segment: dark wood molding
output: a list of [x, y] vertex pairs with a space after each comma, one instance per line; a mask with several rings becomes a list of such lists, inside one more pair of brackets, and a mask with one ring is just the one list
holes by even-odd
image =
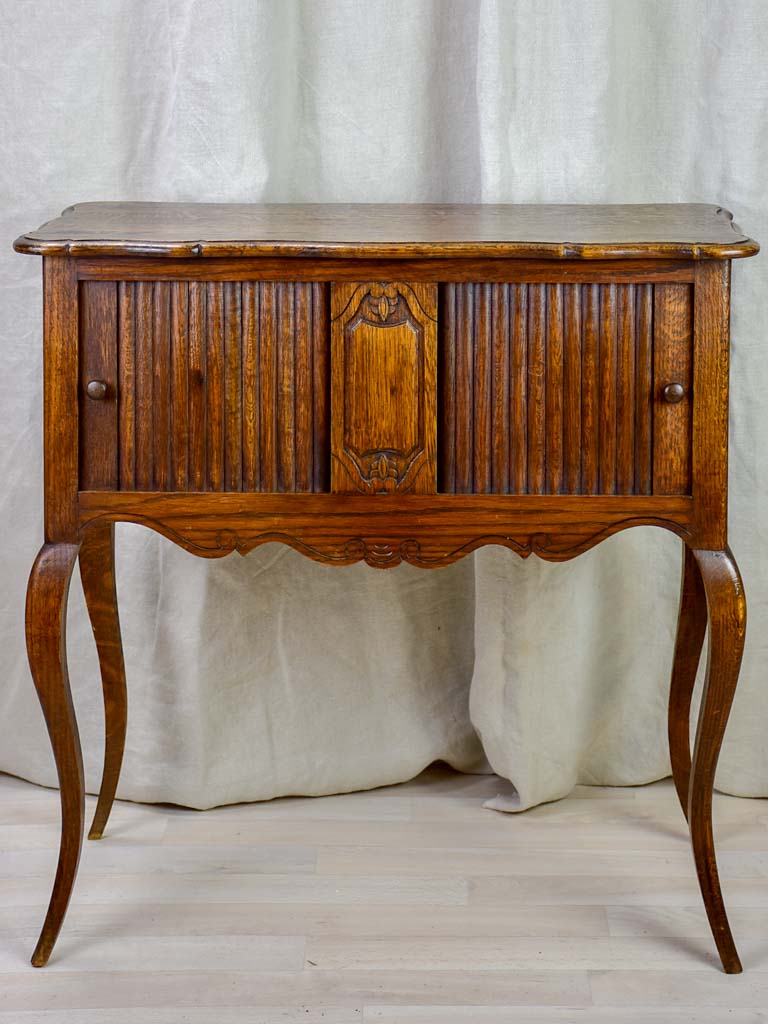
[[237, 280], [330, 282], [372, 280], [448, 283], [468, 282], [537, 283], [565, 283], [571, 281], [600, 284], [621, 283], [694, 282], [695, 264], [688, 260], [639, 257], [630, 261], [607, 259], [589, 261], [573, 258], [550, 262], [529, 258], [443, 258], [421, 259], [386, 258], [353, 260], [337, 258], [309, 259], [294, 256], [242, 258], [208, 257], [191, 258], [89, 257], [72, 258], [80, 280], [142, 281], [233, 281]]
[[630, 526], [651, 525], [666, 528], [683, 538], [690, 538], [691, 499], [683, 497], [657, 498], [561, 498], [550, 496], [517, 498], [441, 495], [382, 495], [373, 500], [363, 495], [295, 495], [278, 498], [267, 495], [196, 495], [194, 512], [185, 498], [174, 494], [81, 492], [80, 517], [84, 530], [94, 523], [128, 521], [149, 526], [193, 553], [216, 558], [236, 551], [243, 555], [262, 543], [280, 541], [318, 561], [341, 566], [363, 560], [378, 568], [390, 568], [404, 561], [423, 567], [448, 565], [481, 546], [492, 544], [504, 545], [524, 557], [533, 554], [548, 560], [567, 560]]

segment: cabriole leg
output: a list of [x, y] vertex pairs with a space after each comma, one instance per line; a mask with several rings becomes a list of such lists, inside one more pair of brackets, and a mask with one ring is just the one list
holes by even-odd
[[692, 760], [688, 798], [688, 818], [694, 857], [704, 903], [717, 948], [726, 973], [739, 973], [742, 969], [730, 929], [721, 892], [714, 847], [712, 821], [712, 800], [716, 766], [737, 682], [743, 650], [746, 626], [746, 601], [738, 567], [730, 551], [696, 550], [694, 554], [701, 573], [707, 601], [709, 631], [707, 669]]
[[26, 610], [26, 636], [30, 667], [50, 736], [59, 780], [61, 807], [61, 837], [59, 858], [52, 894], [44, 923], [32, 960], [33, 966], [42, 966], [47, 962], [57, 938], [69, 901], [79, 862], [84, 828], [84, 782], [81, 749], [67, 671], [65, 626], [67, 599], [72, 570], [78, 553], [78, 543], [44, 544], [33, 566], [28, 584]]
[[102, 681], [105, 722], [105, 746], [103, 772], [96, 810], [88, 839], [98, 839], [102, 837], [112, 806], [120, 774], [124, 750], [127, 720], [127, 690], [116, 593], [114, 549], [114, 523], [100, 523], [85, 530], [79, 556], [81, 579], [98, 653]]
[[697, 561], [693, 551], [683, 543], [683, 562], [678, 623], [670, 687], [668, 715], [668, 735], [673, 778], [679, 800], [686, 819], [688, 812], [688, 792], [691, 763], [690, 746], [690, 721], [691, 701], [706, 631], [707, 615], [706, 593]]

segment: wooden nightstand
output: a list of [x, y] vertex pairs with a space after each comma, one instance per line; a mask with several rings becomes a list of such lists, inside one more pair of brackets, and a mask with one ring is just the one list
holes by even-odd
[[[713, 846], [711, 810], [715, 768], [735, 688], [745, 635], [746, 601], [726, 531], [730, 261], [759, 251], [715, 206], [275, 206], [93, 203], [79, 205], [15, 243], [16, 250], [44, 256], [45, 541], [30, 575], [26, 634], [31, 668], [50, 733], [61, 785], [62, 841], [53, 895], [32, 963], [45, 965], [58, 935], [75, 878], [85, 825], [82, 759], [66, 668], [64, 625], [69, 579], [77, 556], [102, 670], [106, 720], [105, 769], [90, 838], [101, 838], [117, 786], [125, 738], [126, 688], [115, 591], [113, 523], [124, 520], [148, 525], [195, 554], [213, 558], [278, 540], [329, 564], [443, 566], [491, 542], [551, 560], [569, 559], [626, 527], [651, 524], [674, 531], [684, 542], [682, 597], [670, 692], [669, 735], [674, 782], [688, 821], [702, 895], [725, 971], [741, 970], [723, 904]], [[707, 678], [693, 755], [688, 748], [691, 695], [707, 623], [710, 629]]]

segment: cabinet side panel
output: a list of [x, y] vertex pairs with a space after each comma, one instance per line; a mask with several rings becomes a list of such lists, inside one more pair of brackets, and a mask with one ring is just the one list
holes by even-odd
[[43, 262], [44, 397], [43, 401], [45, 536], [47, 542], [76, 540], [78, 528], [78, 306], [79, 298], [75, 261], [61, 257], [45, 257]]
[[727, 547], [728, 422], [729, 370], [730, 261], [706, 260], [697, 265], [695, 280], [695, 348], [693, 394], [693, 494], [697, 512], [696, 545], [717, 550]]

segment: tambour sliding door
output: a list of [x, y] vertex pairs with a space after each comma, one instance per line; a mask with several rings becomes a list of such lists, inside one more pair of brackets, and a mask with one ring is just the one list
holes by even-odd
[[[611, 495], [690, 494], [691, 481], [692, 286], [686, 283], [554, 283], [274, 282], [245, 279], [233, 281], [83, 281], [80, 287], [81, 355], [80, 488], [137, 491], [531, 494]], [[89, 401], [88, 386], [95, 380], [107, 383], [99, 401]], [[670, 380], [682, 386], [680, 395], [665, 390]]]

